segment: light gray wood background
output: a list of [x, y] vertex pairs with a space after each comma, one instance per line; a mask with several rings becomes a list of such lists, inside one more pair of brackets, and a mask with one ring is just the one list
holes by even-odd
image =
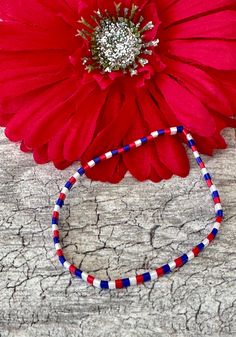
[[[215, 242], [194, 260], [179, 270], [162, 278], [155, 282], [116, 291], [98, 290], [71, 276], [63, 269], [56, 258], [51, 236], [50, 219], [53, 206], [60, 189], [78, 165], [69, 168], [62, 172], [55, 169], [52, 164], [39, 166], [34, 163], [31, 155], [20, 152], [17, 144], [9, 143], [0, 130], [0, 261], [0, 336], [20, 336], [24, 337], [51, 336], [111, 337], [152, 336], [236, 336], [236, 144], [234, 130], [224, 132], [229, 144], [227, 151], [217, 151], [214, 158], [206, 157], [206, 162], [220, 192], [225, 210], [225, 221]], [[177, 178], [157, 184], [147, 181], [143, 183], [138, 182], [128, 175], [119, 185], [105, 184], [90, 181], [87, 177], [82, 178], [79, 186], [72, 191], [62, 215], [62, 234], [66, 257], [84, 270], [95, 274], [101, 278], [115, 278], [157, 267], [187, 250], [201, 241], [212, 225], [213, 215], [213, 205], [208, 191], [193, 160], [191, 160], [191, 172], [188, 178], [184, 179]]]

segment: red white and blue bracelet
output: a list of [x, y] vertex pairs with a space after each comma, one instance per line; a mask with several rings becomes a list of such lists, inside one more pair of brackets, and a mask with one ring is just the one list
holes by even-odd
[[[218, 191], [213, 183], [210, 175], [207, 170], [203, 161], [200, 156], [193, 138], [189, 132], [181, 126], [177, 126], [152, 132], [149, 136], [141, 138], [129, 144], [117, 149], [115, 149], [95, 158], [79, 168], [76, 172], [67, 182], [61, 192], [54, 208], [52, 219], [52, 223], [53, 239], [57, 255], [62, 265], [73, 275], [85, 281], [89, 284], [102, 289], [115, 289], [128, 287], [132, 285], [137, 285], [148, 281], [155, 280], [177, 268], [179, 268], [195, 257], [206, 247], [213, 241], [217, 234], [223, 219], [223, 212]], [[64, 204], [66, 197], [78, 179], [94, 166], [104, 161], [117, 155], [139, 147], [150, 141], [151, 141], [160, 136], [168, 135], [170, 136], [182, 133], [185, 137], [203, 176], [203, 178], [209, 188], [215, 207], [215, 214], [216, 216], [213, 228], [206, 238], [188, 252], [178, 257], [172, 261], [157, 268], [131, 277], [113, 280], [101, 280], [77, 268], [65, 259], [61, 245], [60, 246], [59, 230], [58, 226], [59, 222], [59, 213]]]

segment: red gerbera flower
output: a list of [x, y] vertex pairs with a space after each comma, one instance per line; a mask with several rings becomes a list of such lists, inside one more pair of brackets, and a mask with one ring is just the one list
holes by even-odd
[[[57, 168], [65, 168], [76, 160], [86, 161], [114, 147], [121, 146], [156, 129], [181, 124], [192, 132], [202, 153], [212, 154], [215, 148], [224, 148], [226, 144], [220, 133], [224, 127], [235, 125], [234, 115], [236, 110], [236, 7], [235, 0], [216, 0], [212, 1], [190, 0], [122, 0], [118, 3], [99, 0], [0, 0], [0, 124], [6, 128], [6, 136], [13, 141], [21, 141], [21, 150], [33, 152], [36, 162], [41, 163], [52, 161]], [[187, 176], [189, 169], [189, 164], [181, 139], [160, 138], [156, 142], [102, 164], [88, 175], [95, 180], [118, 182], [128, 169], [138, 180], [149, 179], [156, 182], [174, 175]]]

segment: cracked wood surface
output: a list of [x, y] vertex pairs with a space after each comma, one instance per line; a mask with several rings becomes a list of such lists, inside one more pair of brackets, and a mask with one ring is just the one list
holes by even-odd
[[[1, 227], [0, 246], [0, 286], [1, 290], [0, 311], [0, 337], [17, 336], [23, 337], [54, 336], [108, 337], [151, 336], [236, 336], [236, 255], [235, 251], [236, 231], [236, 155], [234, 130], [225, 132], [229, 145], [227, 151], [218, 151], [213, 158], [205, 157], [207, 165], [221, 194], [222, 202], [225, 209], [225, 220], [216, 241], [189, 264], [157, 281], [126, 289], [109, 291], [96, 289], [69, 275], [58, 262], [52, 242], [50, 219], [53, 206], [60, 189], [77, 166], [75, 165], [62, 172], [55, 169], [51, 164], [39, 166], [34, 163], [31, 154], [20, 153], [16, 144], [9, 143], [0, 131], [0, 223]], [[200, 173], [191, 158], [191, 172], [188, 178], [184, 179], [177, 178], [157, 184], [147, 181], [143, 183], [138, 182], [128, 175], [120, 184], [115, 185], [92, 182], [86, 177], [82, 178], [78, 187], [72, 190], [62, 214], [61, 223], [63, 242], [66, 256], [81, 268], [102, 278], [116, 278], [158, 266], [186, 251], [199, 242], [209, 230], [213, 219], [213, 206], [207, 189], [200, 177]]]

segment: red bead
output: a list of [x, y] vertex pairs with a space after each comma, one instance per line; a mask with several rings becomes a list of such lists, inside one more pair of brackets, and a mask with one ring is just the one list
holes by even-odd
[[153, 140], [155, 138], [151, 135], [148, 135], [147, 138], [148, 141]]
[[123, 148], [119, 148], [118, 151], [119, 155], [120, 154], [124, 152], [124, 149]]
[[70, 183], [74, 184], [76, 181], [76, 179], [72, 176], [69, 180]]
[[54, 237], [59, 237], [59, 231], [58, 230], [54, 230], [53, 233]]
[[223, 219], [221, 216], [217, 216], [219, 217], [216, 217], [216, 222], [221, 223]]
[[136, 280], [137, 284], [140, 284], [144, 282], [143, 276], [141, 275], [136, 275]]
[[53, 218], [59, 218], [59, 213], [56, 211], [54, 211], [53, 214]]
[[107, 159], [105, 155], [106, 154], [104, 154], [100, 156], [101, 161], [103, 161]]
[[164, 271], [162, 267], [158, 268], [156, 270], [158, 277], [160, 277], [164, 275]]
[[59, 248], [56, 252], [58, 256], [62, 256], [63, 255], [63, 251], [60, 249]]
[[205, 168], [205, 164], [202, 162], [200, 162], [199, 166], [201, 169]]
[[76, 269], [77, 268], [73, 265], [72, 264], [69, 268], [69, 270], [73, 275], [75, 273]]
[[59, 198], [61, 200], [65, 200], [66, 196], [64, 193], [60, 193]]
[[134, 142], [130, 144], [130, 149], [136, 148], [136, 144]]
[[197, 256], [200, 252], [200, 250], [197, 246], [193, 248], [192, 251], [194, 254], [194, 256]]
[[183, 265], [183, 261], [182, 261], [181, 257], [178, 258], [173, 261], [176, 263], [176, 267], [181, 267]]
[[209, 241], [213, 241], [215, 237], [214, 236], [211, 232], [207, 237]]
[[115, 282], [116, 288], [121, 289], [119, 288], [123, 288], [123, 284], [121, 279], [117, 279], [119, 280], [115, 280]]
[[221, 201], [219, 197], [214, 197], [214, 199], [213, 199], [215, 204], [222, 202]]
[[95, 277], [91, 276], [93, 275], [88, 275], [87, 277], [87, 281], [89, 284], [93, 284], [93, 282]]
[[208, 187], [211, 187], [213, 184], [211, 179], [210, 179], [206, 181]]

